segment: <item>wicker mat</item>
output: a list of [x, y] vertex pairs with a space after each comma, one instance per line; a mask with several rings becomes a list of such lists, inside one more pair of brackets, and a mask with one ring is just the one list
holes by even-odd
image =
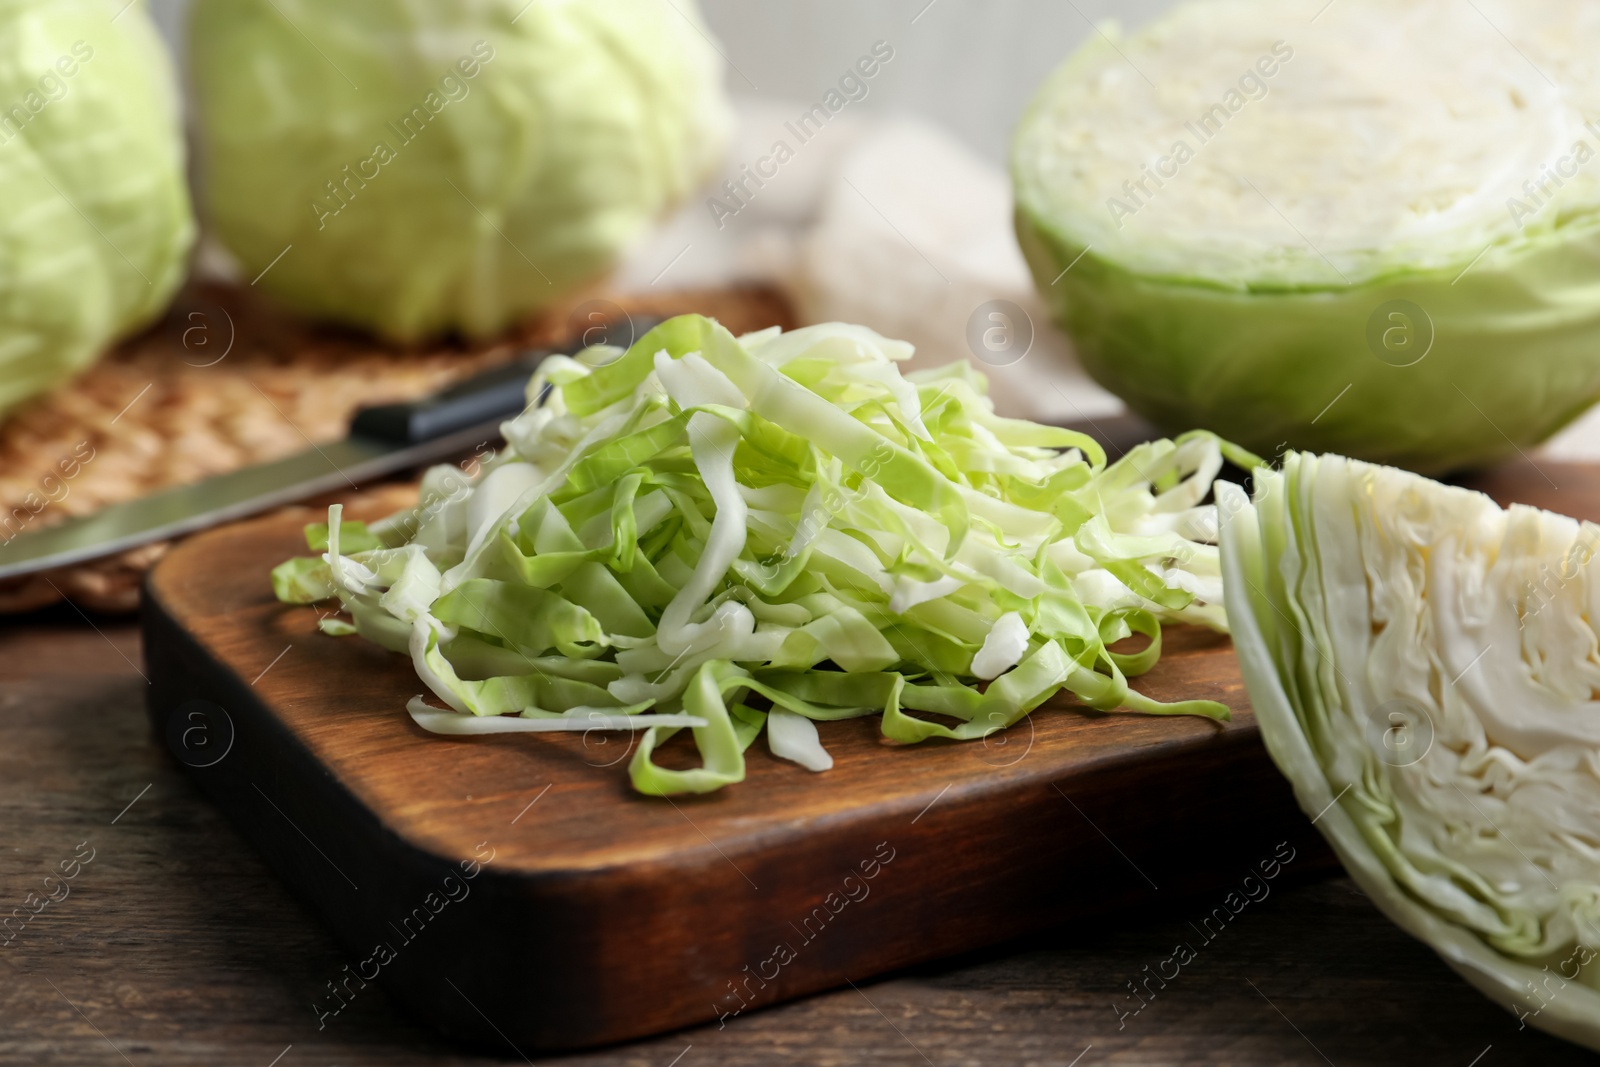
[[[599, 319], [698, 312], [718, 318], [736, 334], [773, 325], [793, 326], [793, 312], [780, 294], [767, 288], [669, 292], [647, 297], [582, 294], [489, 345], [458, 344], [408, 350], [387, 346], [359, 333], [309, 325], [285, 316], [243, 289], [203, 284], [186, 291], [159, 325], [124, 344], [72, 383], [17, 410], [0, 425], [0, 558], [14, 535], [156, 490], [285, 456], [344, 436], [353, 412], [364, 405], [416, 398], [512, 358], [523, 348], [560, 343]], [[167, 548], [158, 543], [97, 562], [0, 582], [0, 614], [28, 611], [65, 599], [86, 610], [124, 613], [137, 607], [141, 575]], [[392, 485], [368, 491], [403, 507], [405, 488]]]

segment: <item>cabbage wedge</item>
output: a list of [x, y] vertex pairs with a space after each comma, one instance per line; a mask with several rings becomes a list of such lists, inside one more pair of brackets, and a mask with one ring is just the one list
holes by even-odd
[[1354, 879], [1393, 921], [1432, 947], [1473, 985], [1529, 1024], [1597, 1049], [1600, 1041], [1600, 806], [1600, 566], [1594, 562], [1600, 527], [1527, 507], [1501, 508], [1484, 495], [1388, 468], [1337, 457], [1290, 453], [1280, 471], [1257, 470], [1253, 502], [1236, 486], [1218, 485], [1227, 612], [1248, 691], [1269, 753]]
[[[903, 376], [896, 365], [912, 348], [859, 327], [833, 324], [735, 337], [712, 320], [688, 315], [659, 325], [627, 351], [603, 348], [547, 360], [529, 385], [527, 411], [503, 427], [508, 446], [469, 478], [447, 466], [426, 475], [419, 506], [366, 528], [331, 509], [329, 524], [307, 533], [316, 556], [285, 562], [272, 576], [280, 600], [305, 603], [336, 597], [353, 621], [329, 620], [330, 632], [355, 632], [409, 656], [436, 704], [412, 702], [417, 725], [437, 733], [640, 730], [629, 769], [634, 787], [648, 795], [712, 791], [744, 778], [746, 749], [764, 732], [772, 754], [820, 772], [833, 764], [815, 722], [875, 714], [889, 740], [978, 739], [1012, 725], [1059, 691], [1094, 709], [1227, 717], [1226, 707], [1203, 699], [1165, 704], [1141, 695], [1126, 682], [1157, 662], [1163, 621], [1224, 626], [1211, 485], [1225, 458], [1254, 461], [1208, 433], [1141, 445], [1111, 464], [1094, 441], [1073, 431], [997, 417], [968, 364]], [[689, 728], [701, 763], [677, 770], [656, 762], [656, 749]], [[1136, 633], [1149, 640], [1138, 652], [1113, 647]]]

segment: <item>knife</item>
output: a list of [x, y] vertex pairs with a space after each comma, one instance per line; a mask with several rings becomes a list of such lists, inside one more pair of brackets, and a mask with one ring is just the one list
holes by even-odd
[[[80, 563], [214, 526], [346, 487], [356, 489], [370, 480], [448, 459], [485, 442], [500, 440], [499, 425], [525, 409], [525, 385], [540, 362], [554, 352], [575, 352], [588, 346], [580, 340], [549, 350], [529, 350], [510, 363], [481, 373], [423, 400], [363, 408], [355, 414], [347, 438], [276, 461], [245, 468], [100, 509], [92, 514], [0, 540], [0, 581]], [[632, 336], [640, 336], [656, 322], [630, 321]]]

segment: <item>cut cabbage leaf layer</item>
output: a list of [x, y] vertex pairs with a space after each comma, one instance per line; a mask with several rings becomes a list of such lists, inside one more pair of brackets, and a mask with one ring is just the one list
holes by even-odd
[[1354, 878], [1391, 919], [1432, 947], [1478, 988], [1530, 1024], [1599, 1049], [1600, 1045], [1600, 836], [1600, 567], [1593, 563], [1600, 527], [1520, 505], [1503, 510], [1486, 496], [1403, 472], [1337, 457], [1290, 453], [1281, 472], [1258, 470], [1253, 503], [1235, 485], [1218, 484], [1227, 613], [1249, 694], [1269, 752]]
[[[1328, 289], [1371, 282], [1399, 272], [1449, 270], [1454, 274], [1491, 244], [1545, 235], [1600, 208], [1600, 167], [1590, 167], [1596, 136], [1588, 126], [1600, 97], [1591, 51], [1600, 34], [1600, 11], [1585, 0], [1479, 0], [1479, 10], [1448, 0], [1341, 0], [1313, 23], [1303, 10], [1274, 0], [1208, 0], [1180, 4], [1150, 25], [1125, 35], [1110, 24], [1048, 78], [1023, 120], [1013, 154], [1022, 208], [1127, 270], [1152, 278], [1199, 279], [1233, 290]], [[1484, 19], [1491, 19], [1527, 49], [1521, 56]]]
[[[314, 557], [287, 561], [272, 574], [279, 599], [302, 604], [337, 597], [361, 635], [410, 656], [422, 681], [447, 711], [413, 700], [409, 710], [420, 727], [442, 734], [642, 729], [629, 770], [636, 789], [651, 794], [711, 791], [744, 778], [744, 751], [765, 728], [771, 753], [820, 772], [833, 764], [813, 722], [879, 714], [884, 736], [899, 742], [980, 738], [1010, 725], [1063, 689], [1091, 708], [1227, 718], [1226, 707], [1203, 699], [1164, 704], [1136, 693], [1125, 681], [1156, 663], [1164, 620], [1224, 628], [1214, 506], [1206, 502], [1223, 459], [1255, 460], [1206, 433], [1141, 445], [1110, 465], [1094, 441], [1074, 431], [996, 417], [983, 378], [964, 364], [903, 376], [896, 366], [912, 349], [860, 327], [834, 324], [736, 337], [699, 315], [661, 324], [626, 351], [604, 348], [547, 360], [528, 386], [529, 408], [503, 427], [508, 447], [468, 479], [451, 466], [425, 476], [420, 505], [366, 528], [331, 508], [328, 526], [307, 529]], [[671, 770], [652, 759], [656, 749], [683, 728], [691, 729], [702, 765]], [[1108, 647], [1136, 634], [1149, 640], [1137, 653]]]

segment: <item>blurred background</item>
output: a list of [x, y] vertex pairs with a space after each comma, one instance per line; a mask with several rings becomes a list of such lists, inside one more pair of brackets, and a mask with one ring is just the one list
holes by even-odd
[[[352, 94], [315, 36], [346, 65], [368, 44], [361, 29], [339, 40], [341, 13], [293, 2], [211, 6], [211, 47], [190, 51], [191, 0], [143, 0], [185, 91], [189, 182], [199, 223], [202, 236], [190, 255], [180, 228], [188, 206], [134, 196], [125, 215], [101, 217], [80, 242], [81, 270], [139, 283], [117, 299], [130, 326], [81, 328], [70, 368], [55, 356], [65, 341], [39, 333], [41, 381], [14, 379], [14, 396], [0, 395], [0, 510], [35, 529], [129, 499], [340, 439], [357, 407], [426, 395], [508, 357], [515, 346], [555, 344], [570, 336], [573, 313], [594, 304], [633, 316], [705, 311], [736, 330], [821, 321], [857, 322], [916, 345], [918, 367], [970, 359], [988, 374], [1001, 413], [1056, 422], [1106, 418], [1123, 406], [1080, 371], [1037, 291], [1014, 237], [1007, 149], [1017, 118], [1043, 78], [1108, 18], [1134, 29], [1171, 6], [1169, 0], [1009, 0], [978, 5], [967, 0], [706, 0], [698, 6], [721, 62], [735, 121], [724, 152], [671, 198], [667, 216], [630, 218], [617, 265], [598, 280], [587, 260], [513, 230], [501, 266], [553, 272], [566, 259], [576, 279], [556, 278], [562, 300], [512, 331], [476, 330], [470, 344], [426, 328], [410, 334], [355, 315], [325, 314], [339, 285], [380, 265], [396, 303], [395, 267], [420, 256], [361, 221], [455, 193], [405, 184], [429, 172], [411, 156], [365, 193], [357, 210], [322, 230], [305, 206], [350, 158], [289, 146], [323, 120], [280, 113], [285, 94], [342, 101], [326, 123], [376, 133], [414, 90], [372, 86]], [[140, 576], [162, 550], [158, 544], [101, 563], [0, 582], [0, 614], [43, 606], [62, 598], [112, 612], [134, 608]], [[720, 217], [712, 198], [781, 140], [799, 144], [788, 128], [873, 54], [891, 56], [735, 215]], [[109, 143], [81, 189], [41, 190], [42, 229], [78, 226], [70, 211], [110, 189], [102, 175], [128, 172], [127, 151]], [[77, 448], [97, 456], [32, 518], [41, 476]], [[78, 76], [36, 121], [64, 130], [91, 83]], [[658, 29], [696, 46], [693, 4], [679, 0]], [[274, 165], [305, 180], [305, 193], [285, 198], [264, 172]], [[107, 236], [123, 252], [148, 243], [150, 259], [97, 263]], [[34, 80], [56, 55], [43, 43], [18, 74]], [[157, 150], [165, 138], [142, 127], [128, 134], [131, 149]], [[234, 169], [207, 177], [203, 148], [209, 141]], [[134, 101], [115, 125], [128, 129], [153, 111]], [[197, 55], [218, 56], [220, 40], [240, 49], [199, 70]], [[23, 307], [75, 297], [22, 293]], [[274, 196], [293, 210], [270, 218], [263, 204]], [[237, 116], [270, 113], [280, 124], [242, 123]], [[73, 322], [100, 321], [81, 299]], [[480, 219], [469, 211], [450, 226], [472, 229]], [[293, 77], [293, 91], [272, 92], [273, 79]], [[328, 273], [286, 278], [312, 262]], [[532, 273], [522, 283], [537, 291], [546, 281]], [[110, 73], [104, 57], [85, 69]], [[488, 155], [484, 174], [504, 165]]]
[[[1123, 402], [1088, 377], [1058, 324], [1070, 290], [1074, 308], [1106, 308], [1086, 245], [1036, 252], [1037, 283], [1019, 247], [1007, 153], [1020, 117], [1052, 71], [1085, 43], [1136, 31], [1176, 7], [1174, 0], [671, 0], [603, 5], [325, 4], [307, 0], [142, 0], [151, 23], [120, 0], [35, 1], [32, 18], [63, 19], [59, 40], [37, 33], [7, 90], [30, 137], [89, 159], [61, 190], [40, 180], [12, 211], [16, 226], [38, 238], [0, 313], [16, 335], [0, 361], [0, 512], [36, 526], [341, 439], [361, 407], [422, 398], [527, 350], [569, 342], [600, 312], [618, 323], [702, 311], [736, 331], [842, 320], [913, 344], [912, 370], [967, 360], [983, 372], [1000, 415], [1137, 434]], [[1183, 314], [1163, 342], [1143, 331], [1165, 305], [1142, 297], [1123, 308], [1128, 348], [1112, 360], [1075, 324], [1098, 374], [1149, 416], [1168, 391], [1190, 405], [1161, 428], [1216, 427], [1266, 454], [1291, 444], [1388, 461], [1448, 429], [1472, 448], [1441, 445], [1435, 473], [1534, 448], [1595, 395], [1588, 377], [1600, 316], [1582, 300], [1555, 357], [1529, 356], [1528, 324], [1552, 320], [1511, 307], [1504, 337], [1481, 329], [1482, 302], [1451, 282], [1416, 310], [1439, 354], [1417, 369], [1371, 340], [1391, 337], [1389, 295], [1352, 286], [1339, 328], [1295, 311], [1292, 344], [1273, 340], [1271, 298], [1209, 333]], [[1498, 0], [1467, 6], [1417, 2], [1479, 50], [1464, 60], [1441, 45], [1424, 57], [1383, 3], [1305, 3], [1265, 7], [1307, 55], [1250, 115], [1278, 122], [1277, 145], [1305, 126], [1303, 102], [1327, 94], [1330, 135], [1314, 142], [1380, 203], [1389, 181], [1359, 149], [1373, 137], [1396, 159], [1425, 158], [1408, 140], [1444, 130], [1438, 120], [1407, 126], [1415, 86], [1389, 79], [1380, 52], [1472, 71], [1470, 81], [1438, 90], [1437, 114], [1454, 113], [1467, 84], [1512, 86], [1494, 99], [1542, 99], [1569, 34]], [[155, 549], [61, 582], [0, 580], [0, 613], [71, 598], [128, 611]], [[1485, 180], [1536, 174], [1555, 123], [1512, 123], [1523, 156], [1506, 165], [1492, 136], [1448, 166], [1418, 168], [1422, 204], [1455, 165]], [[1237, 75], [1192, 58], [1166, 74], [1160, 110], [1213, 102]], [[1469, 349], [1547, 367], [1514, 390], [1455, 381], [1450, 361]], [[1319, 247], [1343, 212], [1342, 188], [1326, 218], [1303, 228], [1250, 199], [1273, 255]], [[482, 81], [455, 66], [490, 11], [520, 26]], [[1600, 408], [1543, 443], [1544, 456], [1600, 458]], [[99, 458], [38, 508], [42, 475], [81, 447]], [[1498, 291], [1488, 279], [1497, 259], [1474, 246], [1449, 271]], [[441, 130], [414, 141], [396, 126], [427, 95]], [[1106, 366], [1145, 367], [1145, 357], [1206, 373], [1109, 375]], [[104, 47], [83, 76], [64, 49], [85, 35]], [[1339, 103], [1392, 95], [1377, 127]], [[1344, 41], [1349, 68], [1318, 66], [1313, 51]], [[1106, 92], [1137, 66], [1107, 48]], [[376, 138], [395, 139], [404, 162], [368, 157]], [[185, 130], [170, 119], [173, 74], [184, 89]], [[1388, 398], [1391, 424], [1376, 434], [1367, 415]], [[1216, 188], [1238, 186], [1214, 152]], [[1538, 291], [1528, 299], [1567, 307], [1567, 294]], [[1245, 377], [1236, 387], [1218, 387], [1217, 367]], [[1257, 339], [1261, 374], [1238, 350]], [[74, 4], [94, 17], [68, 34]], [[1104, 116], [1116, 109], [1074, 106], [1072, 116]], [[1269, 418], [1239, 406], [1259, 395]], [[822, 115], [809, 137], [795, 123]]]
[[[619, 293], [750, 284], [774, 286], [794, 302], [801, 321], [857, 321], [917, 345], [919, 367], [977, 357], [987, 365], [997, 405], [1008, 414], [1056, 422], [1103, 418], [1123, 406], [1076, 369], [1067, 340], [1049, 321], [1012, 234], [1006, 156], [1016, 119], [1045, 76], [1108, 19], [1134, 29], [1173, 6], [1173, 0], [1009, 0], [979, 4], [958, 0], [827, 0], [797, 4], [774, 0], [706, 0], [698, 5], [728, 66], [724, 78], [739, 120], [722, 170], [657, 230], [638, 241], [607, 287]], [[707, 197], [788, 135], [783, 126], [821, 98], [879, 41], [894, 51], [861, 100], [854, 101], [735, 217], [716, 227]], [[189, 0], [148, 0], [148, 8], [182, 65]], [[1003, 301], [1008, 340], [999, 354], [973, 350], [968, 327], [975, 314], [987, 324], [990, 302]], [[205, 244], [202, 263], [214, 266], [227, 258], [213, 241]]]
[[[739, 100], [798, 101], [818, 96], [870, 43], [881, 38], [898, 46], [891, 77], [881, 78], [860, 108], [865, 114], [912, 114], [940, 124], [980, 157], [997, 166], [1003, 162], [1011, 127], [995, 116], [1016, 116], [1044, 76], [1090, 33], [1092, 23], [1111, 17], [1135, 27], [1172, 6], [1172, 0], [992, 0], [979, 4], [964, 0], [806, 0], [702, 0], [701, 8], [733, 68], [727, 73], [730, 92]], [[148, 0], [151, 13], [176, 49], [190, 0]]]

